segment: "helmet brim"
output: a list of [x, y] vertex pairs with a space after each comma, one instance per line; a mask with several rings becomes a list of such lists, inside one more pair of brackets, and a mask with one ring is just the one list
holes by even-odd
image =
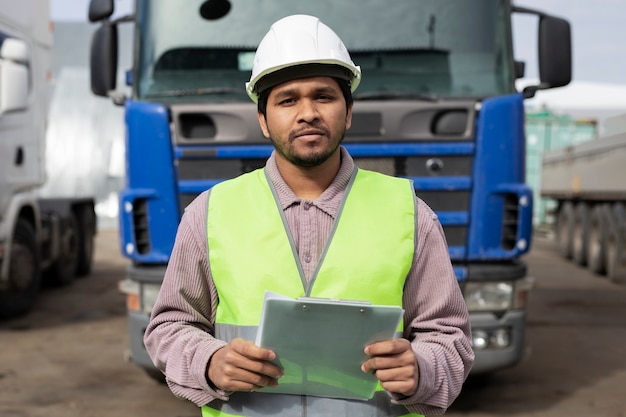
[[360, 67], [354, 67], [356, 73], [351, 68], [336, 62], [321, 63], [317, 60], [316, 62], [304, 63], [287, 65], [281, 68], [272, 68], [260, 74], [253, 80], [246, 84], [246, 90], [250, 98], [256, 103], [260, 94], [264, 91], [282, 83], [296, 79], [325, 76], [342, 79], [348, 81], [352, 92], [355, 90], [360, 82]]

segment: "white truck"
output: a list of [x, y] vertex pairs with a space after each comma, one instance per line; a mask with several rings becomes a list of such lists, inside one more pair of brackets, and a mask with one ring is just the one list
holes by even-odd
[[574, 146], [554, 150], [544, 154], [541, 185], [541, 195], [555, 199], [558, 203], [556, 214], [556, 241], [562, 255], [581, 266], [586, 266], [596, 274], [605, 275], [615, 282], [626, 282], [626, 114], [608, 120], [607, 126], [611, 127], [599, 138]]
[[48, 0], [0, 0], [0, 318], [10, 317], [25, 313], [32, 307], [43, 279], [57, 285], [69, 284], [76, 276], [87, 275], [91, 269], [96, 223], [93, 199], [64, 196], [41, 198], [37, 191], [46, 182], [45, 149], [47, 118], [49, 104], [50, 56], [53, 39], [53, 26], [50, 20]]

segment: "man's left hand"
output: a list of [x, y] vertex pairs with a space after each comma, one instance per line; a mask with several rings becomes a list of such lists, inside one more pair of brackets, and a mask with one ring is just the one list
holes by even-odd
[[408, 340], [400, 338], [371, 344], [365, 348], [365, 353], [371, 357], [362, 364], [361, 369], [364, 372], [372, 372], [381, 383], [382, 387], [391, 392], [401, 394], [408, 397], [412, 395], [416, 392], [418, 385], [418, 369], [415, 355]]

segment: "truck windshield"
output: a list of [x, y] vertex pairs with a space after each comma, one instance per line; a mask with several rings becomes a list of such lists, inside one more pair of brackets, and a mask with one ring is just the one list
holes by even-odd
[[136, 14], [138, 33], [135, 94], [140, 99], [166, 101], [194, 98], [219, 101], [248, 101], [243, 84], [249, 80], [255, 49], [273, 22], [289, 14], [310, 14], [318, 17], [341, 37], [352, 55], [353, 61], [363, 70], [363, 79], [354, 99], [419, 99], [471, 97], [477, 98], [514, 93], [513, 63], [510, 34], [509, 4], [507, 0], [395, 0], [391, 2], [379, 0], [187, 0], [138, 0]]

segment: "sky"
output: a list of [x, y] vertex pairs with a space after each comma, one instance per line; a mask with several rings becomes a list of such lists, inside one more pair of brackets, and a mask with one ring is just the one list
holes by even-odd
[[[570, 22], [572, 33], [573, 55], [573, 79], [580, 81], [593, 81], [626, 85], [626, 0], [601, 0], [597, 1], [579, 0], [516, 0], [515, 5], [537, 9], [549, 14], [564, 18]], [[516, 58], [524, 57], [528, 64], [532, 62], [536, 64], [536, 23], [533, 27], [534, 19], [530, 16], [519, 16], [514, 19], [514, 31]], [[535, 69], [531, 67], [528, 77], [536, 77], [537, 73]]]

